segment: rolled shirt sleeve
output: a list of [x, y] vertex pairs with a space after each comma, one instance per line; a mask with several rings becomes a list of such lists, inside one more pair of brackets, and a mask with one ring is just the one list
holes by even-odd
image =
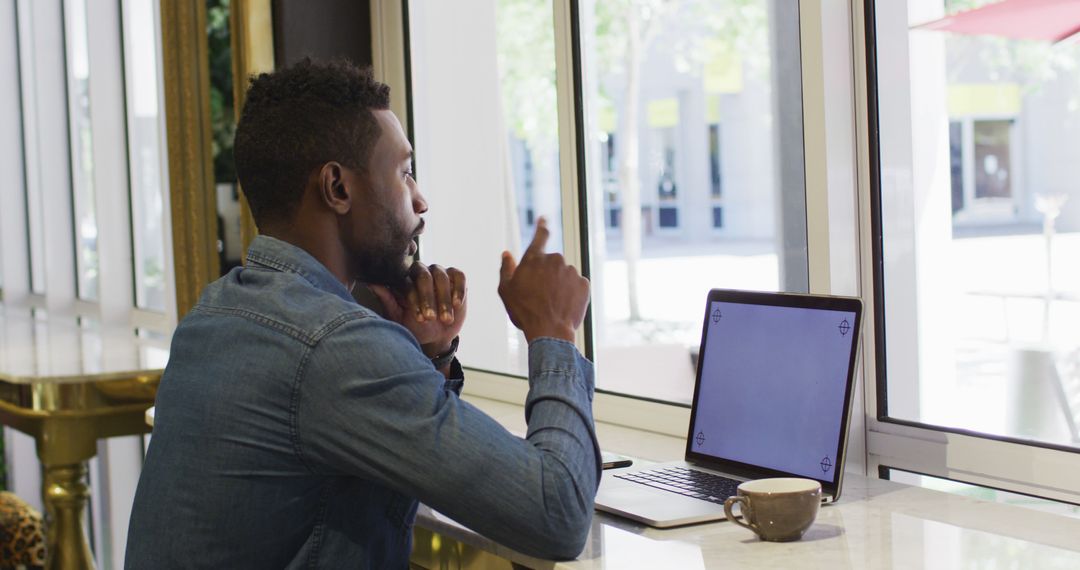
[[308, 350], [295, 397], [295, 436], [298, 455], [312, 472], [358, 476], [415, 498], [492, 539], [527, 554], [549, 558], [572, 558], [581, 552], [588, 532], [601, 469], [592, 415], [593, 367], [570, 342], [548, 338], [535, 339], [529, 346], [529, 391], [525, 408], [528, 431], [525, 439], [516, 437], [483, 412], [458, 397], [460, 387], [435, 370], [406, 329], [379, 318], [364, 318], [346, 322]]

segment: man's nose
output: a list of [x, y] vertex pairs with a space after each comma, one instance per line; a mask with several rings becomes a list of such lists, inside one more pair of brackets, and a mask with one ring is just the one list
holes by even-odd
[[418, 186], [414, 184], [412, 190], [412, 204], [414, 211], [418, 214], [422, 214], [426, 213], [428, 209], [428, 205], [425, 199], [419, 190]]

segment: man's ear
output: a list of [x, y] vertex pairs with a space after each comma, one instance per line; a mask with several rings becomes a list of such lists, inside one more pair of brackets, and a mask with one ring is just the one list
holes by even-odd
[[323, 165], [318, 172], [317, 177], [319, 195], [324, 204], [339, 215], [348, 213], [352, 205], [353, 190], [346, 181], [345, 168], [339, 163], [332, 161]]

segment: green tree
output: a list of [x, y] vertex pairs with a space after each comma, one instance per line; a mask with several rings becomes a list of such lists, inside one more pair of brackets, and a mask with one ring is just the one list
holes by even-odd
[[[767, 73], [768, 53], [760, 53], [768, 27], [767, 0], [600, 0], [581, 2], [582, 10], [593, 10], [583, 21], [594, 22], [593, 29], [582, 30], [584, 48], [596, 69], [584, 69], [586, 74], [595, 73], [605, 78], [621, 77], [621, 96], [613, 97], [603, 91], [607, 82], [601, 81], [599, 97], [606, 101], [619, 100], [619, 119], [617, 169], [618, 187], [622, 204], [621, 232], [627, 269], [631, 320], [641, 320], [637, 275], [642, 246], [641, 191], [638, 123], [641, 115], [640, 86], [643, 62], [650, 50], [665, 50], [681, 69], [700, 74], [703, 62], [720, 56], [752, 63], [748, 67]], [[552, 4], [544, 0], [497, 0], [497, 46], [504, 113], [515, 136], [527, 142], [535, 160], [551, 159], [557, 152], [556, 78]], [[663, 45], [653, 45], [660, 36], [666, 40]], [[600, 101], [592, 101], [591, 108], [598, 109]]]
[[[624, 79], [619, 116], [617, 175], [621, 204], [621, 228], [628, 283], [630, 321], [641, 320], [638, 286], [638, 268], [642, 247], [642, 236], [639, 125], [642, 105], [640, 100], [642, 63], [651, 49], [667, 50], [679, 68], [699, 73], [705, 60], [722, 54], [734, 57], [736, 62], [744, 54], [759, 52], [767, 26], [766, 0], [602, 0], [595, 3], [596, 27], [595, 40], [598, 65], [602, 72], [622, 75]], [[764, 64], [755, 68], [767, 69], [768, 56], [758, 53]], [[653, 45], [660, 36], [671, 41], [662, 46]]]
[[210, 105], [212, 140], [211, 140], [215, 183], [236, 183], [236, 173], [233, 155], [233, 142], [235, 131], [235, 124], [230, 25], [229, 21], [230, 7], [230, 0], [207, 0], [207, 25], [210, 80]]
[[553, 11], [550, 2], [533, 0], [498, 0], [496, 4], [496, 50], [502, 100], [503, 115], [506, 121], [506, 127], [515, 138], [525, 142], [533, 167], [533, 206], [536, 213], [549, 216], [553, 228], [560, 227], [561, 221], [557, 215], [557, 202], [551, 202], [551, 197], [559, 197], [558, 156], [558, 131], [556, 77]]
[[[1017, 40], [989, 35], [971, 36], [951, 33], [946, 45], [950, 51], [978, 53], [977, 60], [953, 62], [948, 71], [950, 80], [962, 76], [966, 66], [974, 64], [981, 65], [989, 75], [988, 79], [995, 81], [1011, 81], [1020, 83], [1025, 94], [1032, 93], [1060, 77], [1072, 77], [1077, 83], [1069, 104], [1070, 114], [1078, 114], [1080, 107], [1080, 62], [1075, 45], [1068, 42], [1054, 44], [1048, 41], [1030, 40]], [[946, 0], [946, 14], [951, 15], [982, 7], [1000, 0]]]

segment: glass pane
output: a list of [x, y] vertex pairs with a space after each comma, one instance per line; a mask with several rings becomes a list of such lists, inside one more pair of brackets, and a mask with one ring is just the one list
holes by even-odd
[[16, 9], [18, 24], [18, 34], [21, 108], [26, 190], [26, 224], [31, 292], [37, 294], [45, 294], [44, 212], [40, 182], [40, 154], [35, 87], [34, 45], [31, 33], [33, 26], [32, 14], [34, 5], [28, 0], [17, 0]]
[[465, 272], [469, 281], [469, 311], [460, 352], [464, 365], [524, 376], [528, 369], [525, 340], [509, 321], [496, 291], [501, 251], [510, 250], [518, 257], [531, 239], [537, 218], [545, 216], [553, 233], [547, 250], [562, 251], [561, 208], [553, 14], [550, 0], [485, 0], [463, 3], [415, 1], [410, 4], [410, 50], [413, 78], [412, 91], [417, 179], [429, 205], [426, 233], [421, 237], [421, 255], [424, 262], [456, 266]]
[[698, 0], [682, 2], [583, 2], [581, 21], [588, 138], [588, 166], [594, 329], [599, 389], [688, 404], [692, 395], [706, 293], [713, 288], [806, 291], [805, 198], [803, 163], [797, 3], [756, 0]]
[[165, 311], [165, 232], [164, 228], [165, 200], [164, 174], [162, 170], [163, 137], [161, 99], [159, 28], [155, 11], [157, 3], [134, 0], [125, 0], [122, 5], [127, 106], [130, 179], [135, 290], [137, 307], [157, 311]]
[[[991, 32], [977, 36], [918, 27], [950, 15], [957, 26], [965, 20], [964, 11], [989, 4], [989, 0], [875, 2], [881, 159], [881, 211], [883, 222], [887, 416], [909, 421], [1074, 447], [1080, 444], [1080, 268], [1075, 262], [1080, 254], [1080, 122], [1080, 44], [997, 37]], [[1039, 17], [1021, 5], [1014, 20]]]
[[97, 244], [98, 228], [95, 210], [92, 141], [89, 82], [90, 78], [86, 4], [85, 0], [70, 0], [65, 3], [68, 82], [69, 112], [69, 126], [72, 166], [72, 190], [75, 226], [77, 283], [78, 297], [95, 301], [98, 296], [99, 269]]

